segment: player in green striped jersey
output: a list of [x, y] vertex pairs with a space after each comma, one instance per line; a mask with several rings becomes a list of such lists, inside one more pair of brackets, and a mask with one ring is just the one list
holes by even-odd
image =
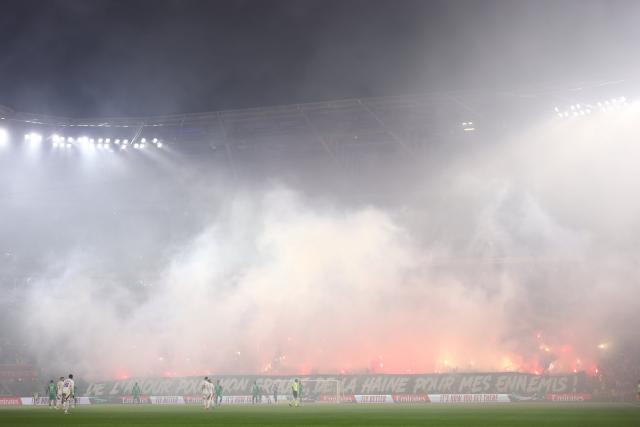
[[56, 407], [57, 390], [56, 383], [55, 385], [53, 378], [48, 384], [46, 390], [46, 395], [48, 395], [49, 402], [48, 403], [49, 408], [52, 409]]

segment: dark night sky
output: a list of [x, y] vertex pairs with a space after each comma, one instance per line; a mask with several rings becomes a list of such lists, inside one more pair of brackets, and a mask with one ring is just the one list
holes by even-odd
[[107, 115], [145, 115], [204, 111], [343, 98], [482, 88], [503, 88], [542, 84], [571, 84], [585, 80], [630, 78], [639, 70], [640, 23], [640, 1], [526, 1], [282, 0], [227, 1], [101, 0], [1, 0], [0, 29], [0, 103], [21, 111], [78, 116]]

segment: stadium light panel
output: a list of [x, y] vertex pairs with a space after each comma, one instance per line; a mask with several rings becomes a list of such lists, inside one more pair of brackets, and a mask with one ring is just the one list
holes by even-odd
[[105, 141], [106, 143], [110, 143], [111, 142], [110, 138], [106, 138]]
[[147, 142], [146, 141], [146, 138], [142, 138], [141, 141], [143, 143]]
[[7, 131], [5, 130], [7, 129], [0, 128], [0, 146], [2, 146], [6, 145], [9, 139], [9, 136]]
[[158, 148], [161, 148], [163, 144], [161, 143], [163, 142], [158, 142], [157, 145]]
[[128, 141], [130, 140], [127, 139], [123, 140], [124, 145], [125, 144], [128, 144], [130, 142]]
[[133, 147], [135, 148], [133, 149], [138, 149], [139, 148], [139, 144], [138, 143], [134, 143]]
[[158, 139], [157, 138], [153, 138], [153, 143], [157, 143], [158, 141]]
[[42, 140], [42, 135], [37, 133], [32, 132], [30, 133], [25, 135], [25, 140], [29, 141], [33, 144], [39, 144]]

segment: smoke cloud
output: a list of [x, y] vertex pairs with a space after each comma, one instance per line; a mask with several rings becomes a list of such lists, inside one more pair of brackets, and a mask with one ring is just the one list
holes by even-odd
[[[314, 185], [269, 171], [280, 180], [231, 182], [223, 172], [210, 173], [191, 159], [176, 157], [165, 165], [151, 164], [139, 169], [109, 161], [79, 173], [91, 174], [74, 189], [30, 193], [26, 183], [43, 186], [50, 175], [14, 181], [6, 208], [14, 222], [2, 224], [3, 241], [19, 245], [11, 230], [18, 223], [33, 240], [42, 266], [19, 294], [21, 310], [15, 315], [21, 341], [45, 369], [77, 372], [87, 377], [245, 373], [416, 372], [482, 370], [565, 371], [594, 369], [604, 350], [597, 345], [620, 346], [629, 341], [640, 318], [637, 244], [640, 235], [639, 148], [635, 136], [640, 107], [633, 105], [626, 110], [579, 120], [544, 121], [498, 141], [479, 141], [479, 146], [439, 152], [437, 159], [417, 156], [399, 167], [376, 163], [367, 181], [348, 182], [338, 189], [324, 166], [309, 172]], [[24, 209], [35, 210], [42, 202], [49, 206], [42, 229], [30, 229], [33, 219], [19, 216]], [[100, 206], [77, 207], [90, 197]], [[365, 195], [383, 192], [392, 202]], [[97, 188], [93, 180], [109, 182]]]

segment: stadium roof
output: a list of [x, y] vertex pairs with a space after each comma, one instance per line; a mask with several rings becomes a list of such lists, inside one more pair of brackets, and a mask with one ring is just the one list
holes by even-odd
[[15, 112], [9, 108], [0, 106], [0, 116], [13, 127], [20, 127], [27, 132], [33, 130], [77, 137], [88, 134], [126, 138], [132, 144], [146, 135], [162, 138], [166, 142], [176, 144], [203, 143], [212, 148], [225, 146], [230, 149], [251, 147], [256, 145], [292, 148], [311, 147], [320, 148], [333, 155], [337, 147], [345, 144], [368, 145], [392, 145], [409, 150], [433, 138], [461, 134], [469, 121], [474, 123], [474, 129], [502, 128], [510, 123], [526, 121], [537, 115], [553, 115], [553, 106], [559, 103], [566, 106], [575, 102], [587, 102], [602, 98], [601, 93], [622, 95], [624, 82], [598, 82], [566, 88], [539, 88], [500, 92], [486, 90], [339, 100], [258, 108], [148, 117], [75, 118]]

